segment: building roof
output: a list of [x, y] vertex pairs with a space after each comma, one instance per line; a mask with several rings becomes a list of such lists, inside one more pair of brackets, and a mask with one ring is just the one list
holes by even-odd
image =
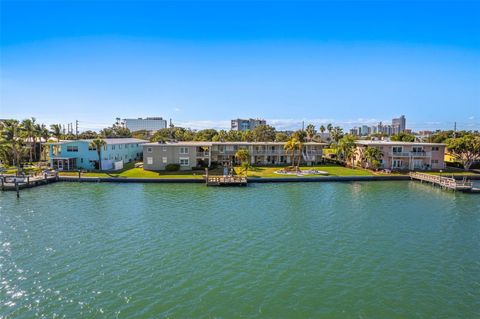
[[354, 142], [359, 145], [364, 145], [369, 146], [367, 145], [386, 146], [396, 146], [398, 145], [403, 146], [401, 145], [408, 146], [445, 146], [445, 144], [441, 143], [437, 143], [417, 142], [413, 142], [393, 141], [384, 141], [380, 140], [374, 141], [370, 140], [358, 140]]
[[[170, 142], [164, 143], [152, 142], [143, 144], [146, 146], [201, 146], [224, 145], [283, 145], [287, 142], [220, 142], [198, 141], [181, 141], [177, 142]], [[312, 142], [305, 142], [304, 145], [326, 145], [326, 143]]]
[[[103, 138], [107, 145], [124, 144], [139, 143], [147, 143], [148, 141], [140, 139], [132, 138]], [[63, 140], [59, 142], [49, 143], [56, 145], [61, 144], [65, 144], [79, 142], [90, 143], [95, 139], [81, 139], [77, 140]]]

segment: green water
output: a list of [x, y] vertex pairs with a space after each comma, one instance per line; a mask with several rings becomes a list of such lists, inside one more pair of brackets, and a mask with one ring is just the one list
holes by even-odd
[[18, 202], [13, 192], [0, 194], [0, 318], [288, 318], [480, 318], [480, 195], [455, 194], [412, 182], [252, 184], [244, 188], [208, 188], [203, 185], [192, 185], [59, 183], [23, 191]]

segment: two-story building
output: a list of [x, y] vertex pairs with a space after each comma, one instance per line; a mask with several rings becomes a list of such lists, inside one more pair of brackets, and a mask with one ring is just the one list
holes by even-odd
[[83, 169], [90, 170], [94, 169], [111, 170], [122, 168], [124, 163], [142, 160], [143, 150], [142, 145], [148, 141], [132, 138], [107, 138], [103, 139], [107, 144], [100, 150], [101, 162], [101, 169], [99, 166], [99, 159], [97, 149], [91, 146], [92, 139], [72, 140], [67, 140], [49, 144], [50, 165], [53, 169], [62, 170], [70, 170]]
[[394, 170], [440, 170], [445, 168], [444, 158], [446, 145], [439, 143], [408, 142], [386, 141], [366, 141], [360, 140], [356, 141], [355, 164], [360, 166], [364, 157], [363, 155], [366, 149], [370, 147], [374, 147], [380, 150], [383, 155], [380, 161], [380, 168]]
[[[250, 155], [250, 164], [255, 165], [287, 165], [292, 163], [292, 152], [284, 149], [285, 142], [201, 142], [194, 141], [190, 142], [147, 143], [143, 145], [143, 149], [144, 169], [151, 170], [164, 170], [168, 164], [179, 164], [182, 170], [188, 170], [194, 167], [209, 167], [214, 163], [221, 165], [231, 165], [239, 164], [235, 156], [236, 152], [241, 149], [246, 149]], [[300, 158], [302, 164], [308, 165], [312, 165], [321, 161], [323, 147], [327, 144], [312, 142], [306, 142], [302, 151], [295, 151], [296, 162]]]

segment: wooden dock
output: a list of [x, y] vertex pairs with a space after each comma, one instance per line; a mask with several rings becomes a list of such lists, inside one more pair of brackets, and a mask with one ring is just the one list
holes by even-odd
[[209, 186], [246, 186], [247, 184], [247, 178], [242, 176], [232, 175], [223, 176], [223, 175], [219, 176], [211, 175], [206, 175], [205, 177], [206, 185]]
[[469, 192], [476, 192], [479, 190], [473, 187], [472, 182], [465, 179], [461, 180], [462, 181], [457, 180], [452, 177], [446, 177], [416, 172], [411, 172], [409, 175], [412, 180], [418, 180], [422, 182], [428, 182], [433, 185], [437, 185], [444, 189], [456, 191]]

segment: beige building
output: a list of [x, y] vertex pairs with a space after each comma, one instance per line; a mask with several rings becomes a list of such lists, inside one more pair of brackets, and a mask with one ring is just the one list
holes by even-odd
[[[249, 162], [253, 165], [287, 165], [292, 163], [292, 154], [284, 149], [285, 142], [193, 142], [146, 143], [143, 147], [144, 170], [164, 170], [167, 164], [179, 164], [181, 170], [189, 170], [193, 167], [209, 167], [214, 163], [221, 165], [239, 164], [234, 154], [240, 149], [246, 149], [251, 157]], [[304, 144], [304, 150], [296, 152], [295, 156], [300, 156], [302, 164], [308, 165], [312, 165], [322, 160], [322, 150], [325, 145], [324, 143], [309, 142]]]
[[407, 142], [381, 141], [356, 141], [355, 165], [362, 166], [363, 154], [368, 147], [374, 147], [380, 149], [383, 155], [380, 162], [381, 166], [380, 168], [394, 170], [439, 170], [445, 168], [444, 155], [445, 157], [445, 144], [437, 143]]

